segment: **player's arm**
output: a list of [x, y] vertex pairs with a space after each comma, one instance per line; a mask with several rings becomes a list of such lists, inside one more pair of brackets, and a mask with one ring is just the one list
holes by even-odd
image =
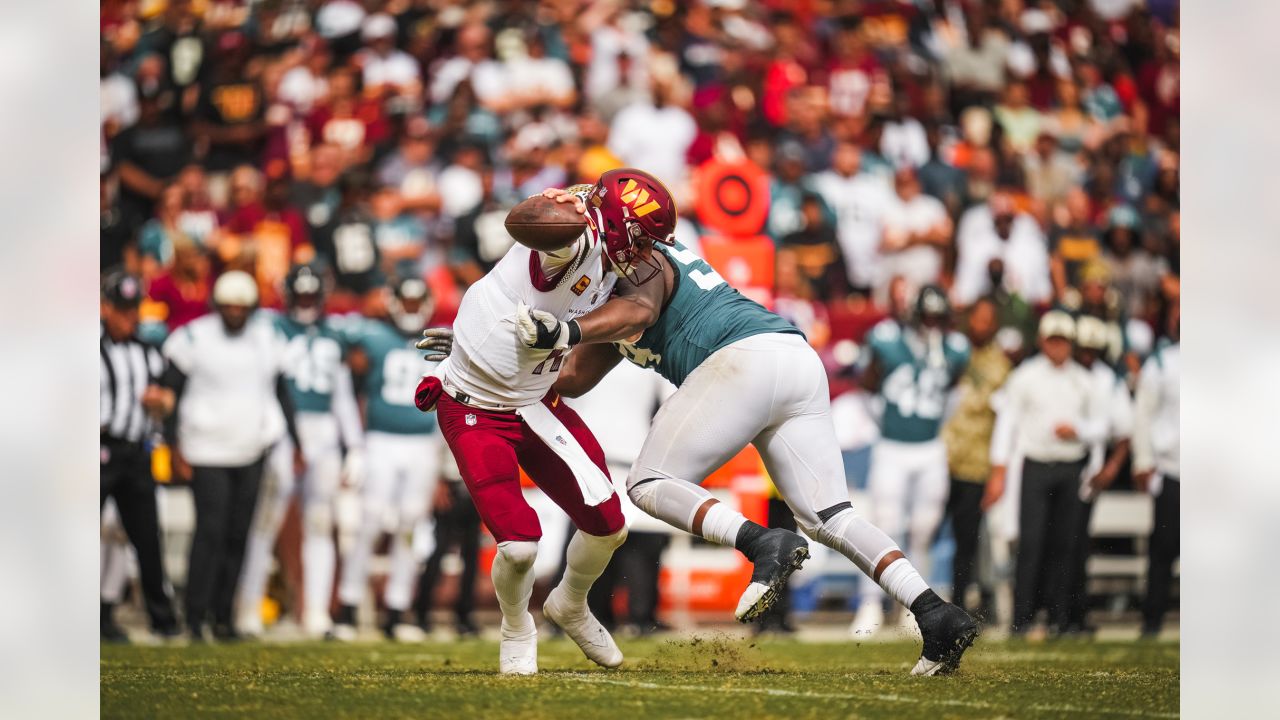
[[643, 332], [657, 322], [666, 296], [666, 277], [672, 270], [664, 254], [656, 251], [652, 255], [662, 268], [662, 275], [642, 284], [626, 281], [618, 282], [614, 296], [602, 306], [577, 320], [581, 343], [605, 343], [628, 339]]
[[599, 308], [575, 320], [561, 321], [544, 311], [530, 309], [522, 303], [517, 307], [517, 332], [522, 342], [529, 347], [545, 349], [563, 349], [580, 344], [613, 342], [631, 338], [656, 323], [667, 295], [668, 283], [674, 272], [665, 256], [659, 252], [654, 252], [653, 257], [662, 270], [662, 277], [638, 285], [631, 282], [619, 282], [612, 298]]
[[610, 344], [600, 343], [581, 347], [570, 353], [553, 388], [556, 392], [565, 397], [576, 398], [590, 391], [621, 359], [622, 355]]

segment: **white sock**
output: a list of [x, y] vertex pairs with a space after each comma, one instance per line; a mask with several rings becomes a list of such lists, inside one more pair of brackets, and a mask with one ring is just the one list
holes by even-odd
[[257, 614], [264, 596], [270, 570], [275, 535], [268, 535], [263, 529], [255, 527], [250, 531], [241, 574], [237, 600], [240, 613], [248, 613]]
[[332, 516], [326, 503], [322, 506], [318, 504], [304, 508], [303, 539], [302, 545], [304, 618], [328, 618], [331, 593], [333, 588], [336, 550], [332, 534]]
[[384, 593], [384, 601], [387, 608], [392, 611], [403, 611], [408, 609], [412, 598], [413, 586], [416, 577], [417, 563], [412, 550], [412, 530], [400, 530], [393, 534], [390, 555], [390, 567]]
[[366, 507], [353, 543], [344, 560], [339, 589], [339, 600], [343, 605], [358, 606], [363, 598], [367, 579], [367, 575], [374, 548], [381, 526], [381, 508]]
[[[641, 480], [628, 488], [628, 495], [636, 505], [647, 513], [676, 527], [720, 545], [733, 546], [740, 528], [746, 523], [746, 519], [741, 513], [716, 500], [709, 491], [693, 483], [681, 480], [665, 478]], [[712, 501], [709, 507], [704, 508], [708, 501]]]
[[112, 541], [107, 541], [102, 543], [102, 562], [100, 582], [100, 598], [102, 602], [118, 604], [123, 597], [128, 580], [128, 557], [130, 549], [129, 545]]
[[576, 607], [580, 606], [585, 609], [589, 590], [606, 568], [615, 551], [627, 537], [626, 528], [607, 536], [595, 536], [584, 533], [580, 530], [575, 532], [568, 546], [566, 557], [566, 569], [563, 578], [558, 587], [565, 599]]
[[[876, 581], [880, 587], [899, 602], [908, 607], [928, 586], [918, 572], [904, 556], [892, 561], [876, 579], [875, 571], [883, 559], [891, 553], [900, 553], [899, 547], [881, 530], [850, 508], [845, 508], [820, 524], [816, 529], [805, 528], [806, 533], [818, 541], [840, 552], [852, 560], [859, 569]], [[864, 600], [874, 600], [879, 594], [873, 587], [863, 593]]]
[[506, 628], [517, 632], [524, 631], [530, 620], [528, 609], [534, 578], [533, 568], [537, 553], [537, 541], [507, 541], [498, 544], [498, 551], [494, 559], [491, 576]]

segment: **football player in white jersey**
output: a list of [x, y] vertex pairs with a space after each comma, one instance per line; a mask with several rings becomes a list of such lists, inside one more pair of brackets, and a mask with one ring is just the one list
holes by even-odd
[[[465, 294], [454, 323], [451, 353], [433, 374], [423, 378], [415, 398], [421, 411], [435, 409], [444, 435], [478, 511], [499, 545], [491, 574], [502, 613], [500, 671], [505, 674], [537, 673], [537, 630], [528, 609], [541, 530], [537, 516], [524, 499], [518, 478], [520, 468], [569, 515], [577, 529], [567, 550], [567, 572], [543, 605], [544, 616], [565, 631], [592, 661], [606, 667], [617, 667], [624, 657], [610, 635], [587, 608], [587, 593], [626, 536], [626, 524], [600, 446], [581, 418], [550, 390], [565, 360], [566, 349], [533, 349], [520, 340], [515, 320], [518, 308], [542, 310], [566, 318], [578, 317], [608, 301], [616, 279], [603, 255], [603, 237], [590, 217], [585, 232], [566, 249], [542, 253], [517, 244]], [[428, 350], [450, 347], [448, 331], [428, 330], [418, 347]], [[579, 185], [569, 189], [584, 198], [595, 186]]]

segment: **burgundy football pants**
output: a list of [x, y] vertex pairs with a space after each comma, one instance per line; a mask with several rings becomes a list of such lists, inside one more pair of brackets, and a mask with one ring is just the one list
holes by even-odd
[[[458, 402], [446, 394], [439, 398], [436, 408], [441, 428], [480, 516], [497, 541], [536, 541], [542, 536], [538, 517], [523, 497], [519, 481], [519, 468], [523, 467], [534, 483], [567, 513], [576, 527], [589, 535], [604, 536], [620, 531], [625, 523], [617, 493], [601, 504], [593, 507], [586, 504], [577, 482], [569, 468], [524, 422], [516, 413], [481, 410]], [[581, 418], [552, 391], [541, 401], [570, 432], [596, 465], [609, 477], [603, 452], [594, 436]]]

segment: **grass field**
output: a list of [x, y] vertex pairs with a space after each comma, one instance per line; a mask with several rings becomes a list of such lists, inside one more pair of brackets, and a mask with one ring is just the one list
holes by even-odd
[[568, 718], [642, 718], [767, 717], [946, 718], [1177, 717], [1179, 693], [1179, 645], [1172, 643], [978, 642], [956, 675], [946, 678], [909, 677], [919, 646], [908, 643], [802, 644], [784, 640], [745, 640], [709, 633], [690, 639], [622, 641], [628, 661], [621, 670], [605, 671], [590, 664], [568, 640], [544, 640], [540, 647], [540, 675], [526, 679], [497, 676], [497, 643], [486, 641], [411, 645], [369, 644], [234, 645], [186, 647], [103, 646], [101, 657], [101, 717], [333, 718], [337, 717]]

